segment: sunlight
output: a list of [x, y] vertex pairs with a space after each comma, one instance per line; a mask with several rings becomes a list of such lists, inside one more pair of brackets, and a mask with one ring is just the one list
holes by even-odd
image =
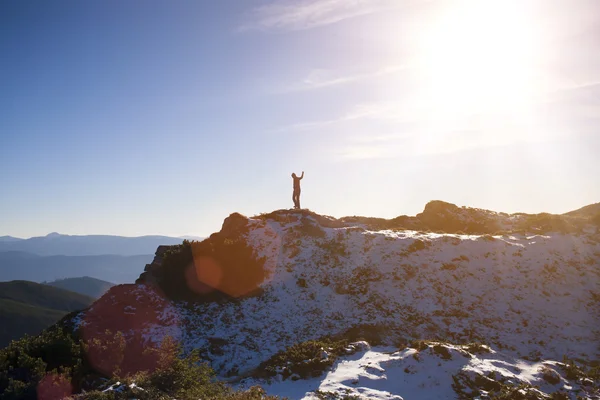
[[523, 2], [507, 0], [492, 1], [470, 1], [455, 3], [442, 12], [426, 30], [419, 45], [419, 70], [424, 82], [422, 100], [427, 108], [435, 110], [433, 116], [452, 119], [484, 112], [507, 112], [519, 114], [531, 100], [534, 85], [536, 56], [539, 50], [536, 39], [535, 21], [531, 12]]

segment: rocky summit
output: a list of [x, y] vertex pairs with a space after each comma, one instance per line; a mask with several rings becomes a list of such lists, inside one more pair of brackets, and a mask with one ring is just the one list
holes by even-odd
[[[438, 201], [429, 203], [420, 215], [389, 220], [359, 217], [331, 218], [306, 210], [282, 210], [249, 218], [236, 213], [226, 219], [221, 230], [203, 241], [161, 247], [136, 284], [115, 286], [86, 310], [70, 317], [76, 332], [89, 341], [109, 340], [110, 335], [120, 331], [131, 344], [119, 358], [105, 348], [95, 361], [109, 374], [116, 364], [104, 361], [118, 358], [120, 371], [134, 369], [143, 359], [141, 349], [160, 344], [168, 335], [181, 343], [186, 351], [197, 349], [221, 377], [239, 385], [261, 384], [268, 392], [292, 397], [335, 398], [345, 393], [360, 398], [446, 398], [493, 391], [504, 385], [535, 387], [541, 399], [555, 391], [592, 398], [595, 389], [586, 389], [584, 377], [576, 383], [567, 378], [566, 360], [577, 360], [594, 367], [600, 358], [600, 231], [595, 215], [508, 214], [462, 207]], [[323, 339], [365, 343], [347, 354], [344, 350], [322, 370], [305, 377], [291, 371], [291, 364], [272, 365], [294, 346]], [[477, 343], [487, 349], [484, 356], [476, 356], [465, 347]], [[333, 351], [325, 345], [314, 357], [329, 361]], [[357, 360], [375, 360], [367, 372]], [[344, 379], [343, 368], [350, 368], [352, 380]], [[426, 354], [436, 355], [445, 363], [431, 361]], [[428, 366], [419, 363], [419, 349]], [[488, 377], [493, 366], [495, 377]]]

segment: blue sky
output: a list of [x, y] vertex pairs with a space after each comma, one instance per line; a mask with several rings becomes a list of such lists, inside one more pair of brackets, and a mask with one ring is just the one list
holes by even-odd
[[67, 234], [174, 235], [207, 235], [219, 229], [224, 218], [235, 211], [251, 215], [291, 206], [292, 172], [304, 172], [301, 205], [323, 214], [391, 217], [420, 212], [428, 200], [439, 199], [463, 205], [508, 212], [565, 212], [600, 200], [600, 4], [595, 0], [556, 1], [394, 0], [131, 1], [22, 1], [0, 1], [0, 235], [31, 237], [56, 231]]

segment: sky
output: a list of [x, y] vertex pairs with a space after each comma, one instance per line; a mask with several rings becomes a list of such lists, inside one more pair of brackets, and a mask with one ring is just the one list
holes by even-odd
[[0, 1], [0, 236], [37, 237], [55, 231], [65, 234], [168, 235], [206, 235], [219, 230], [225, 217], [236, 211], [249, 216], [292, 206], [292, 172], [303, 172], [301, 206], [331, 216], [358, 215], [389, 218], [420, 213], [430, 199], [505, 212], [566, 212], [600, 200], [600, 1], [588, 0], [359, 0], [81, 1]]

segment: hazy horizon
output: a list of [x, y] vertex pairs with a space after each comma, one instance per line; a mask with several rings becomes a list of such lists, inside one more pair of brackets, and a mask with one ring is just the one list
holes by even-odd
[[292, 172], [303, 172], [301, 206], [334, 217], [358, 215], [388, 218], [419, 213], [430, 199], [507, 213], [564, 213], [600, 201], [600, 133], [600, 3], [594, 0], [559, 1], [393, 0], [263, 0], [177, 3], [160, 1], [50, 2], [25, 0], [0, 4], [0, 89], [0, 188], [0, 235], [28, 238], [55, 232], [73, 235], [103, 234], [125, 236], [209, 236], [234, 211], [250, 216], [292, 206]]
[[[56, 234], [63, 236], [114, 236], [130, 238], [149, 236], [161, 236], [185, 239], [203, 239], [220, 230], [219, 226], [211, 232], [204, 235], [184, 234], [163, 234], [159, 233], [155, 234], [152, 233], [140, 235], [124, 235], [116, 233], [72, 233], [54, 232], [28, 237], [19, 237], [8, 234], [1, 234], [0, 237], [11, 237], [15, 239], [20, 239], [25, 240], [33, 238], [50, 236]], [[577, 208], [556, 214], [563, 214], [595, 203], [590, 203]], [[354, 216], [358, 216], [353, 214], [354, 215], [346, 215], [338, 217], [338, 218]], [[532, 214], [543, 213], [547, 211], [540, 211], [527, 214]], [[380, 218], [377, 216], [371, 216], [361, 215], [364, 217], [371, 217]], [[480, 208], [478, 207], [464, 205], [465, 207]], [[491, 210], [489, 211], [504, 212], [499, 210]], [[520, 211], [512, 213], [507, 213], [510, 214], [520, 213]], [[396, 216], [407, 215], [405, 214], [400, 214]], [[458, 207], [462, 207], [462, 205], [457, 205]]]
[[111, 236], [129, 238], [150, 237], [161, 236], [174, 238], [189, 239], [191, 238], [196, 239], [201, 239], [204, 237], [193, 235], [170, 235], [154, 234], [150, 234], [135, 236], [131, 236], [114, 234], [99, 234], [95, 233], [77, 234], [72, 234], [56, 232], [52, 232], [36, 236], [24, 237], [19, 237], [12, 235], [0, 235], [0, 238], [7, 237], [24, 240], [35, 238], [46, 237], [54, 235], [67, 236]]

